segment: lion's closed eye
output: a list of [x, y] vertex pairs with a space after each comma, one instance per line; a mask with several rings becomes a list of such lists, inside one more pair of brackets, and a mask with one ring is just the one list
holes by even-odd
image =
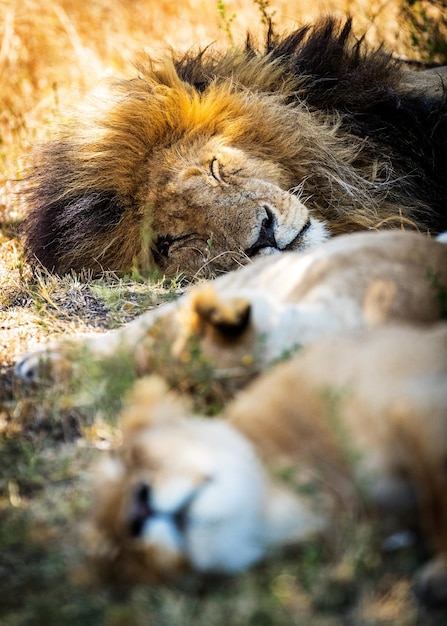
[[169, 235], [159, 236], [155, 243], [155, 249], [154, 254], [159, 255], [163, 257], [167, 257], [169, 253], [169, 250], [173, 241], [173, 236]]
[[194, 234], [187, 233], [179, 236], [174, 236], [170, 234], [162, 235], [157, 237], [153, 251], [154, 258], [157, 264], [161, 264], [163, 259], [167, 259], [175, 246], [182, 247], [183, 243], [194, 238]]
[[226, 184], [222, 174], [222, 167], [218, 156], [214, 156], [210, 163], [209, 167], [211, 175], [214, 180], [220, 184]]

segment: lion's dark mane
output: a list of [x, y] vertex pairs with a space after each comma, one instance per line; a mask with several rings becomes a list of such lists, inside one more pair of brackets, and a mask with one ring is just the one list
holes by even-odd
[[[283, 37], [276, 36], [269, 32], [263, 50], [258, 50], [248, 36], [245, 52], [247, 56], [266, 56], [282, 65], [285, 74], [300, 78], [301, 86], [296, 98], [305, 100], [312, 108], [329, 112], [338, 111], [343, 115], [342, 124], [347, 131], [376, 142], [382, 153], [384, 146], [397, 167], [417, 180], [421, 200], [433, 207], [434, 213], [427, 222], [427, 227], [437, 233], [447, 230], [447, 111], [446, 98], [442, 99], [402, 90], [402, 65], [381, 47], [370, 50], [363, 39], [357, 40], [353, 37], [351, 18], [341, 26], [337, 20], [329, 18], [314, 26], [305, 26]], [[205, 52], [190, 54], [177, 59], [176, 68], [180, 76], [201, 92], [220, 75], [221, 59]]]

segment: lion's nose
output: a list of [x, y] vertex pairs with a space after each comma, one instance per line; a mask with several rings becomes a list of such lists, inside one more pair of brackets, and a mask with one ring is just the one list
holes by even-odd
[[272, 211], [266, 204], [264, 207], [266, 213], [266, 217], [262, 221], [260, 233], [259, 240], [265, 240], [270, 245], [276, 245], [274, 233], [274, 217]]
[[268, 205], [264, 205], [263, 208], [265, 212], [265, 216], [262, 221], [257, 241], [246, 251], [247, 256], [251, 257], [258, 253], [262, 248], [271, 247], [277, 248], [277, 244], [274, 233], [275, 219], [273, 212]]

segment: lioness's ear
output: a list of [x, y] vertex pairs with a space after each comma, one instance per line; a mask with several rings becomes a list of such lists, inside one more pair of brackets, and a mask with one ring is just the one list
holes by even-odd
[[265, 537], [267, 545], [271, 547], [303, 542], [310, 539], [323, 532], [327, 525], [326, 518], [312, 510], [310, 502], [278, 483], [271, 483], [266, 501], [265, 516]]
[[209, 287], [199, 289], [191, 294], [191, 303], [192, 311], [196, 319], [197, 330], [202, 329], [207, 326], [214, 330], [223, 339], [229, 341], [236, 340], [246, 330], [249, 324], [251, 308], [250, 302], [242, 298], [219, 298], [214, 288]]
[[150, 424], [164, 422], [175, 419], [188, 413], [189, 409], [188, 403], [180, 398], [170, 391], [166, 382], [159, 376], [152, 375], [139, 379], [135, 384], [128, 396], [127, 402], [127, 406], [122, 412], [120, 416], [120, 422], [124, 435], [133, 430], [146, 427]]

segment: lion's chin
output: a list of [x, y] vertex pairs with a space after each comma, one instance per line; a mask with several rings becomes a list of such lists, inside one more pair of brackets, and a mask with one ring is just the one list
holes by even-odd
[[290, 241], [284, 245], [276, 246], [266, 246], [260, 249], [252, 258], [266, 257], [289, 251], [304, 251], [315, 247], [330, 239], [330, 233], [325, 224], [313, 218], [309, 218], [305, 225], [301, 230], [292, 232], [287, 238], [282, 238]]
[[272, 246], [268, 247], [265, 247], [260, 250], [257, 254], [252, 257], [254, 259], [256, 258], [269, 256], [278, 254], [283, 251], [276, 247]]
[[[288, 244], [285, 245], [276, 249], [276, 252], [299, 251], [307, 250], [315, 247], [326, 241], [330, 238], [330, 234], [325, 224], [313, 218], [309, 218], [309, 219], [304, 227], [292, 237]], [[268, 252], [264, 255], [272, 254], [272, 252]]]

